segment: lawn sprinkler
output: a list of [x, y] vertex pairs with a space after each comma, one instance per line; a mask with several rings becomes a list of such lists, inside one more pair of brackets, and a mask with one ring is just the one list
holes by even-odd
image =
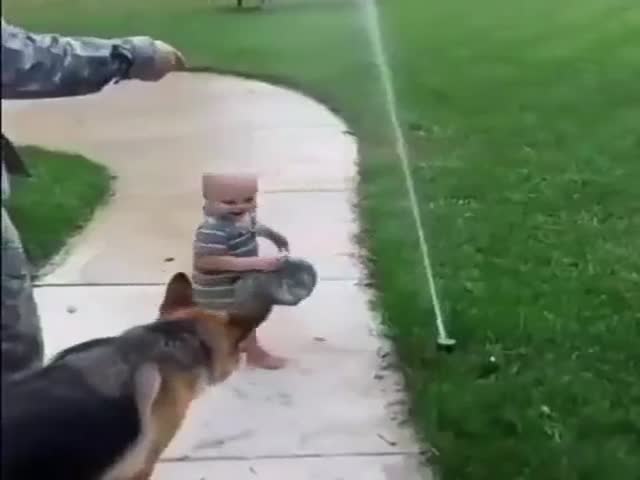
[[440, 333], [437, 340], [437, 350], [441, 352], [449, 353], [453, 353], [455, 349], [456, 345], [456, 340]]
[[[436, 342], [437, 351], [441, 352], [450, 353], [455, 352], [456, 340], [449, 336], [446, 329], [439, 301], [437, 295], [434, 294], [433, 297], [437, 331], [438, 336]], [[428, 274], [431, 285], [432, 293], [435, 292], [435, 283], [432, 276]]]
[[425, 234], [421, 218], [419, 205], [415, 191], [414, 180], [411, 172], [408, 146], [398, 113], [392, 74], [387, 57], [381, 32], [378, 7], [375, 0], [361, 0], [361, 4], [367, 21], [370, 43], [381, 81], [386, 102], [387, 109], [396, 143], [396, 149], [405, 179], [408, 197], [418, 236], [420, 250], [434, 308], [438, 333], [437, 343], [437, 350], [450, 353], [455, 350], [456, 341], [447, 334], [442, 315], [434, 278]]
[[451, 353], [455, 351], [456, 344], [456, 340], [448, 335], [438, 295], [436, 293], [436, 285], [432, 273], [428, 256], [426, 250], [426, 244], [424, 244], [424, 249], [425, 269], [432, 297], [436, 323], [437, 333], [436, 347], [439, 352]]

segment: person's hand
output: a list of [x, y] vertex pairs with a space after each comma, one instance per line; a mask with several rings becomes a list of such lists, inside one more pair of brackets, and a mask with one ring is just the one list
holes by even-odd
[[186, 63], [182, 53], [170, 45], [162, 41], [156, 40], [155, 43], [157, 49], [156, 58], [156, 62], [158, 74], [163, 75], [172, 71], [177, 71], [185, 69]]
[[182, 54], [172, 46], [162, 41], [154, 40], [153, 43], [154, 48], [153, 57], [149, 62], [134, 63], [131, 73], [131, 77], [144, 81], [157, 81], [161, 79], [170, 72], [182, 70], [186, 69], [186, 63]]
[[256, 257], [253, 263], [253, 265], [256, 270], [268, 272], [278, 270], [282, 265], [285, 259], [284, 257], [277, 256], [275, 257]]

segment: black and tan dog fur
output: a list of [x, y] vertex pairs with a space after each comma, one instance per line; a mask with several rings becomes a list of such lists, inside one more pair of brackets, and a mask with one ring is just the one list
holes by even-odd
[[118, 336], [96, 339], [76, 345], [60, 353], [45, 367], [4, 384], [2, 390], [2, 478], [8, 480], [64, 479], [75, 480], [141, 480], [150, 478], [157, 460], [179, 429], [191, 403], [206, 386], [222, 382], [235, 370], [239, 362], [239, 343], [267, 317], [269, 306], [259, 306], [247, 312], [212, 312], [197, 308], [193, 302], [191, 284], [186, 274], [175, 274], [168, 285], [158, 321], [131, 329]]

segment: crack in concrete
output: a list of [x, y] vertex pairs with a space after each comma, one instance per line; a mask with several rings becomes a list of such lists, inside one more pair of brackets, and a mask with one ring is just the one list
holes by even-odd
[[329, 454], [317, 453], [277, 455], [241, 456], [243, 455], [232, 456], [187, 456], [161, 458], [158, 463], [194, 463], [201, 462], [246, 461], [275, 460], [292, 460], [342, 458], [385, 457], [417, 457], [425, 454], [420, 451], [405, 450], [397, 452], [363, 452], [327, 453]]

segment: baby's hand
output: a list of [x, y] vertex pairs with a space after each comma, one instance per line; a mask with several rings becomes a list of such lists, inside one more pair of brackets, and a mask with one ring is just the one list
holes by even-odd
[[274, 271], [279, 269], [282, 265], [284, 261], [284, 257], [256, 257], [253, 264], [255, 269], [261, 271]]

